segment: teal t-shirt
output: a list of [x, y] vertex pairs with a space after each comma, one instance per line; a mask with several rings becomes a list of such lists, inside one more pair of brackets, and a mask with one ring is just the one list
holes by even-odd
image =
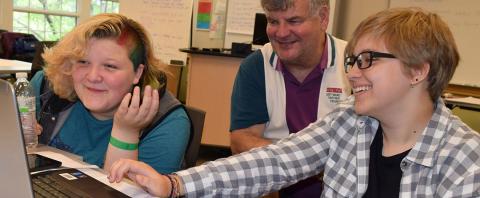
[[105, 120], [99, 120], [92, 116], [83, 105], [81, 102], [76, 102], [73, 106], [71, 112], [58, 133], [48, 145], [82, 156], [84, 161], [88, 163], [103, 167], [106, 151], [108, 144], [113, 122], [113, 119]]
[[[48, 145], [82, 156], [84, 161], [98, 166], [103, 167], [106, 151], [112, 128], [113, 120], [98, 120], [92, 116], [82, 103], [77, 101], [73, 106], [71, 111], [61, 128], [59, 132]], [[190, 132], [190, 123], [187, 114], [183, 108], [178, 108], [166, 116], [163, 121], [156, 126], [139, 144], [139, 149], [138, 160], [145, 162], [161, 173], [170, 173], [180, 169], [183, 157], [188, 143]], [[43, 72], [38, 72], [31, 81], [37, 94], [37, 102], [41, 81], [43, 78]], [[38, 102], [37, 111], [40, 111]]]

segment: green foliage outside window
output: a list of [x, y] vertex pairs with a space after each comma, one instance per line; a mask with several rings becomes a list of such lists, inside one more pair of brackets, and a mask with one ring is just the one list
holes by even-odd
[[60, 39], [63, 35], [71, 30], [76, 24], [77, 0], [13, 0], [14, 11], [13, 14], [13, 32], [23, 32], [32, 34], [40, 40], [47, 40], [52, 41]]
[[[14, 9], [13, 14], [13, 32], [21, 32], [33, 34], [37, 39], [47, 41], [54, 41], [58, 40], [75, 27], [77, 20], [77, 0], [13, 0], [13, 5]], [[90, 14], [93, 15], [106, 12], [118, 13], [119, 6], [118, 0], [90, 0]]]
[[114, 0], [91, 0], [91, 15], [94, 15], [102, 13], [118, 13], [119, 11], [119, 5], [118, 1]]

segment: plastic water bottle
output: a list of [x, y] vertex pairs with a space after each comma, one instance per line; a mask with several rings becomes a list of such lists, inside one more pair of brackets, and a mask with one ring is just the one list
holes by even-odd
[[27, 150], [31, 148], [35, 148], [38, 143], [38, 137], [35, 132], [37, 122], [35, 116], [36, 113], [35, 108], [36, 104], [35, 103], [35, 95], [34, 90], [27, 79], [27, 73], [22, 72], [20, 73], [16, 73], [15, 92], [17, 99], [21, 122], [23, 131], [24, 139]]

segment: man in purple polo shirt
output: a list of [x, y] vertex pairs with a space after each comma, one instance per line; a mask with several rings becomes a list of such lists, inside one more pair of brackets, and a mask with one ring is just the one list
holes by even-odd
[[[346, 42], [335, 38], [325, 32], [329, 21], [329, 0], [260, 0], [268, 20], [267, 32], [270, 42], [246, 58], [242, 63], [236, 77], [231, 100], [231, 148], [233, 153], [239, 153], [253, 148], [267, 145], [302, 129], [335, 108], [336, 104], [347, 97], [351, 93], [343, 68], [343, 53]], [[300, 182], [280, 192], [281, 197], [319, 197], [321, 192], [321, 182], [314, 177]]]

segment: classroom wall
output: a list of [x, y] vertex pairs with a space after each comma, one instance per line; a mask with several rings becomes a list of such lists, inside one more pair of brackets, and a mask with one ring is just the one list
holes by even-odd
[[337, 6], [335, 19], [334, 30], [333, 34], [338, 37], [346, 40], [350, 39], [356, 26], [364, 19], [370, 15], [385, 9], [388, 8], [389, 0], [337, 0]]
[[8, 10], [12, 10], [13, 8], [13, 6], [12, 1], [0, 1], [0, 29], [11, 31], [12, 31], [12, 25], [13, 21], [12, 14], [10, 14], [7, 12], [4, 11]]

